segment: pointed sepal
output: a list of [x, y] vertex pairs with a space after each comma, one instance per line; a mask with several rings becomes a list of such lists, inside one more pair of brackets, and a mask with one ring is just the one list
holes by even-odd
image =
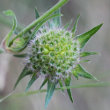
[[32, 71], [28, 69], [28, 65], [26, 65], [21, 73], [18, 78], [14, 86], [14, 90], [18, 84], [24, 77], [28, 75], [33, 74], [33, 72]]
[[97, 80], [94, 76], [86, 71], [82, 66], [78, 64], [74, 69], [73, 72], [74, 73], [81, 77], [89, 79]]
[[95, 52], [82, 52], [81, 54], [80, 52], [80, 57], [86, 57], [92, 55], [97, 55], [99, 53]]
[[[66, 86], [70, 86], [71, 81], [71, 77], [69, 77], [64, 80]], [[67, 89], [67, 92], [70, 99], [73, 104], [73, 99], [72, 94], [70, 89]]]
[[56, 82], [50, 81], [48, 79], [47, 92], [45, 102], [45, 107], [47, 108], [48, 105], [52, 97], [56, 86]]
[[76, 20], [73, 26], [72, 31], [74, 37], [77, 30], [77, 27], [80, 16], [81, 15], [78, 15]]
[[37, 20], [40, 16], [38, 12], [37, 8], [35, 8], [35, 16]]
[[47, 83], [48, 79], [49, 78], [45, 78], [42, 84], [39, 89], [43, 89], [41, 88]]
[[89, 39], [101, 28], [103, 24], [101, 24], [93, 28], [87, 32], [83, 34], [76, 36], [76, 38], [79, 42], [80, 46], [80, 48], [83, 48]]
[[36, 73], [34, 74], [33, 75], [27, 86], [25, 90], [27, 92], [35, 81], [36, 81], [38, 77], [37, 77]]

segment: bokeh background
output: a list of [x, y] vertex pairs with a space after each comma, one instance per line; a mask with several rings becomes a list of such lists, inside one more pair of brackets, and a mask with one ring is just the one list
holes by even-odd
[[[94, 75], [102, 82], [108, 82], [110, 78], [110, 23], [110, 0], [71, 0], [62, 8], [62, 12], [64, 16], [62, 18], [62, 23], [64, 24], [68, 22], [72, 19], [74, 20], [79, 13], [81, 15], [78, 27], [77, 35], [78, 34], [82, 33], [101, 23], [104, 23], [103, 27], [96, 33], [88, 43], [86, 46], [85, 50], [96, 51], [98, 51], [100, 54], [93, 57], [89, 57], [92, 61], [88, 63], [83, 63], [83, 66], [90, 72]], [[95, 88], [84, 88], [72, 89], [72, 91], [74, 99], [74, 104], [71, 103], [66, 93], [62, 93], [59, 91], [55, 92], [55, 93], [47, 109], [50, 110], [110, 110], [110, 87], [99, 87]], [[32, 22], [35, 18], [34, 8], [37, 7], [38, 10], [40, 14], [41, 15], [54, 5], [59, 0], [0, 0], [0, 14], [1, 14], [3, 10], [12, 9], [16, 14], [19, 23], [25, 26]], [[12, 55], [6, 54], [1, 54], [0, 57], [0, 97], [6, 96], [7, 94], [11, 92], [16, 81], [18, 77], [24, 66], [24, 61], [21, 59], [17, 58], [13, 58]], [[0, 103], [0, 110], [44, 110], [45, 93], [38, 93], [38, 94], [26, 97], [11, 97], [4, 101], [5, 102]], [[6, 17], [2, 15], [0, 15], [0, 43], [2, 40], [10, 30], [10, 26], [5, 21]], [[29, 77], [23, 79], [18, 86], [15, 92], [16, 93], [22, 93], [25, 89], [26, 85], [29, 80]], [[72, 85], [93, 82], [82, 78], [79, 79], [81, 80], [78, 80], [74, 79], [72, 83]], [[37, 90], [43, 79], [39, 79], [31, 88], [31, 90]]]

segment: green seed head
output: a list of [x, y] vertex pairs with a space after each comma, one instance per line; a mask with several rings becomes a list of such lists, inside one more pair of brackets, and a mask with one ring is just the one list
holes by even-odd
[[34, 42], [31, 47], [31, 54], [29, 58], [29, 62], [31, 63], [31, 67], [34, 71], [38, 71], [38, 73], [43, 74], [51, 79], [56, 79], [68, 77], [68, 76], [71, 71], [71, 69], [73, 69], [79, 61], [79, 56], [80, 52], [79, 45], [78, 41], [74, 40], [73, 39], [72, 33], [63, 29], [52, 29], [48, 31], [42, 31], [40, 35], [35, 38]]

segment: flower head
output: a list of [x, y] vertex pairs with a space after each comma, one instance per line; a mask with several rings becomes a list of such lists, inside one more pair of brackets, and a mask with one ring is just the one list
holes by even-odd
[[79, 63], [80, 55], [80, 49], [79, 44], [77, 40], [73, 39], [73, 37], [72, 33], [64, 29], [60, 29], [52, 28], [54, 29], [50, 29], [43, 31], [43, 30], [37, 35], [36, 36], [30, 48], [30, 54], [28, 60], [29, 58], [30, 65], [33, 71], [38, 71], [38, 74], [42, 75], [42, 74], [49, 78], [49, 80], [57, 80], [63, 78], [67, 78], [71, 72], [72, 69]]

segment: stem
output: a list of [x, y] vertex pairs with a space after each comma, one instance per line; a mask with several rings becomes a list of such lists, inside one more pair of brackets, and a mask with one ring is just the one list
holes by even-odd
[[[83, 88], [87, 87], [85, 88], [89, 87], [87, 88], [92, 87], [109, 87], [110, 86], [110, 82], [97, 82], [99, 83], [95, 83], [81, 84], [83, 85], [78, 84], [73, 86], [66, 86], [59, 88], [54, 89], [58, 91], [59, 90], [71, 89], [74, 88]], [[43, 90], [39, 90], [26, 92], [15, 94], [13, 94], [14, 91], [9, 94], [6, 96], [0, 99], [0, 103], [7, 99], [7, 98], [14, 97], [20, 97], [33, 95], [39, 93], [43, 93], [47, 91], [47, 89], [41, 89]]]
[[43, 14], [45, 15], [43, 15], [36, 20], [34, 21], [20, 32], [16, 37], [22, 36], [22, 34], [24, 34], [34, 28], [39, 22], [43, 20], [50, 15], [55, 11], [61, 7], [67, 2], [69, 1], [67, 0], [60, 0], [57, 4], [45, 13]]

